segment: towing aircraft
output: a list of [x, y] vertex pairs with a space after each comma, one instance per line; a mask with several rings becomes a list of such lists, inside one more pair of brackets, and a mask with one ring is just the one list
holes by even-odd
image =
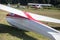
[[45, 16], [35, 14], [28, 12], [23, 11], [10, 7], [9, 7], [5, 5], [0, 4], [0, 10], [1, 10], [9, 12], [6, 17], [7, 22], [13, 26], [13, 27], [17, 27], [17, 28], [25, 30], [34, 32], [40, 34], [41, 34], [46, 37], [49, 37], [50, 39], [51, 40], [60, 40], [60, 31], [57, 30], [52, 28], [51, 27], [46, 25], [47, 24], [45, 24], [40, 21], [45, 21], [49, 22], [60, 23], [60, 20], [58, 19], [53, 18]]

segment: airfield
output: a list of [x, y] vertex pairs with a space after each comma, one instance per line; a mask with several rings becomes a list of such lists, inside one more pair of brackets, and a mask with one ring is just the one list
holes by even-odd
[[[33, 32], [29, 32], [15, 28], [14, 28], [10, 25], [7, 23], [6, 18], [6, 14], [9, 13], [1, 10], [0, 11], [0, 40], [49, 40], [49, 38], [47, 38], [41, 35], [37, 34]], [[41, 15], [43, 15], [55, 18], [60, 19], [60, 10], [54, 9], [38, 9], [26, 8], [18, 8], [19, 10], [22, 9], [21, 10], [30, 12], [35, 13]], [[60, 24], [53, 23], [43, 22], [44, 23], [56, 29], [60, 30]]]

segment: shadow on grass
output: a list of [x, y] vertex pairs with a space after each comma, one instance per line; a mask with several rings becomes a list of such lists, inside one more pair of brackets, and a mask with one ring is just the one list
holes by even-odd
[[8, 33], [12, 35], [13, 36], [17, 36], [15, 37], [22, 38], [24, 40], [37, 40], [37, 39], [30, 36], [28, 36], [25, 32], [27, 31], [16, 29], [18, 28], [14, 28], [10, 26], [2, 24], [0, 24], [0, 33]]
[[60, 31], [60, 27], [51, 27], [53, 28]]

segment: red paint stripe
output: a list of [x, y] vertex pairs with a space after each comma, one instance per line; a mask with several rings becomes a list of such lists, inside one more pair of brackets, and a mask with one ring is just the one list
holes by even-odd
[[27, 14], [29, 13], [24, 11], [25, 14], [29, 19], [34, 20], [36, 20], [30, 16], [32, 15]]
[[29, 13], [24, 11], [25, 15], [31, 20], [32, 20], [39, 21], [35, 19], [29, 14]]
[[45, 23], [42, 23], [42, 22], [35, 19], [27, 12], [24, 11], [25, 15], [31, 20], [33, 20], [43, 24]]

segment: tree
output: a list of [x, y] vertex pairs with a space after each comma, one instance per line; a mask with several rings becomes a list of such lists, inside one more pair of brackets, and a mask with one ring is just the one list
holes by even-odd
[[12, 0], [6, 0], [6, 1], [9, 7], [10, 5], [11, 7]]

